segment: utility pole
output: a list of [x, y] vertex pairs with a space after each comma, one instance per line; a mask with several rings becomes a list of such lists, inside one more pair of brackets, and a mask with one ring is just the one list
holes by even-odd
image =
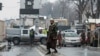
[[61, 17], [63, 18], [64, 17], [65, 5], [65, 0], [60, 0], [61, 8]]
[[2, 3], [0, 3], [0, 10], [2, 10]]
[[92, 18], [94, 17], [93, 14], [94, 16], [93, 11], [93, 1], [91, 0], [91, 12]]
[[100, 10], [100, 0], [97, 0], [97, 9], [96, 14], [96, 18], [99, 18]]

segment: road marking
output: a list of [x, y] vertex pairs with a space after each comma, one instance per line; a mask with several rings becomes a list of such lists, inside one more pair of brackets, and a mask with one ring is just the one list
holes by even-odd
[[84, 56], [88, 56], [87, 53], [88, 51], [86, 47], [84, 50]]
[[43, 53], [36, 48], [36, 51], [39, 52], [39, 53], [41, 56], [45, 56]]

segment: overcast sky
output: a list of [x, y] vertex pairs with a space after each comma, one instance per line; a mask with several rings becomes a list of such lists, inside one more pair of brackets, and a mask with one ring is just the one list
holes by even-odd
[[[19, 16], [20, 2], [19, 4], [20, 0], [0, 0], [1, 3], [2, 1], [3, 5], [2, 11], [0, 11], [0, 20], [10, 19], [13, 18], [11, 19], [15, 18], [18, 18]], [[50, 2], [54, 2], [56, 0], [49, 0]], [[48, 0], [43, 0], [46, 1]]]

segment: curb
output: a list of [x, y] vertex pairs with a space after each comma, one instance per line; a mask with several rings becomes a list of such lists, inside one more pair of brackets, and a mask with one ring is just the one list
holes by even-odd
[[87, 46], [88, 50], [97, 51], [99, 51], [100, 53], [100, 47], [95, 47]]

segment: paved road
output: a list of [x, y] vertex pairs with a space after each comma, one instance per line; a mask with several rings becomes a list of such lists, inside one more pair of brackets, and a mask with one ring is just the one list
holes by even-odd
[[[97, 50], [93, 51], [86, 48], [88, 47], [73, 47], [69, 46], [71, 47], [62, 47], [61, 49], [57, 48], [58, 52], [58, 55], [55, 56], [100, 56], [100, 51], [95, 51]], [[44, 46], [40, 46], [44, 49], [47, 47]], [[53, 51], [52, 48], [51, 51]], [[46, 53], [46, 52], [45, 51], [45, 53]], [[45, 55], [44, 54], [44, 56], [45, 56]]]
[[41, 56], [39, 53], [38, 49], [36, 47], [38, 46], [34, 46], [32, 47], [28, 45], [22, 45], [18, 46], [12, 46], [12, 48], [8, 51], [6, 48], [5, 50], [0, 52], [0, 56]]
[[[28, 45], [20, 45], [18, 46], [12, 46], [11, 50], [7, 51], [7, 49], [5, 49], [5, 50], [0, 52], [0, 56], [51, 56], [49, 55], [45, 55], [46, 51], [45, 51], [37, 45], [32, 47]], [[91, 51], [86, 48], [78, 47], [63, 47], [60, 49], [57, 48], [59, 53], [56, 55], [54, 56], [100, 56], [100, 52], [96, 51]], [[53, 50], [52, 49], [52, 51], [53, 51]]]
[[92, 51], [87, 49], [88, 48], [76, 47], [64, 47], [60, 49], [58, 49], [59, 53], [60, 53], [64, 56], [100, 56], [100, 52], [96, 51]]

